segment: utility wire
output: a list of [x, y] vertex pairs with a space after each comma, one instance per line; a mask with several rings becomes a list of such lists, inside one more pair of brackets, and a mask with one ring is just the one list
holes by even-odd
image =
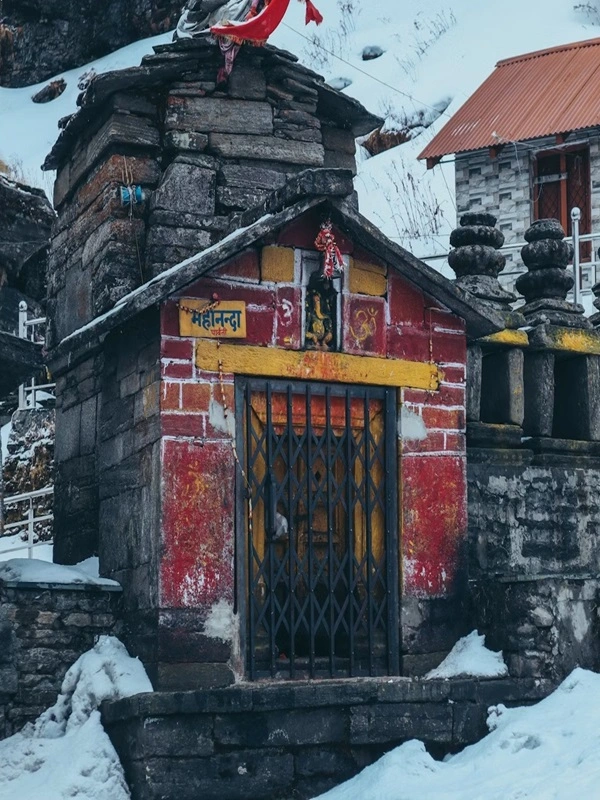
[[335, 53], [327, 48], [318, 41], [307, 36], [286, 23], [282, 23], [282, 25], [310, 43], [312, 45], [316, 46], [341, 62], [383, 86], [399, 94], [415, 103], [430, 109], [435, 112], [440, 116], [445, 116], [451, 119], [451, 115], [444, 111], [440, 112], [438, 108], [432, 106], [380, 79], [363, 70]]

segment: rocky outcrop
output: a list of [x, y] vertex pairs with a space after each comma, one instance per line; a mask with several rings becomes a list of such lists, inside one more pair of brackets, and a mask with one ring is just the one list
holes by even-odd
[[170, 30], [175, 27], [183, 4], [182, 0], [109, 0], [102, 2], [95, 0], [53, 0], [52, 4], [45, 0], [3, 0], [0, 4], [0, 85], [15, 87], [38, 83], [62, 71], [85, 64], [134, 41]]
[[27, 299], [43, 303], [46, 292], [45, 277], [47, 248], [52, 224], [55, 218], [54, 212], [43, 191], [0, 177], [0, 329], [15, 332], [19, 299]]
[[[2, 467], [5, 498], [52, 486], [54, 481], [54, 444], [55, 414], [54, 409], [36, 409], [18, 410], [13, 414], [12, 423], [7, 446], [8, 453]], [[12, 523], [26, 518], [28, 502], [8, 506], [5, 513], [5, 522]], [[35, 530], [35, 541], [52, 540], [52, 520], [36, 523]], [[33, 503], [36, 517], [51, 513], [53, 502], [52, 496], [42, 496]], [[11, 533], [20, 532], [13, 529]]]

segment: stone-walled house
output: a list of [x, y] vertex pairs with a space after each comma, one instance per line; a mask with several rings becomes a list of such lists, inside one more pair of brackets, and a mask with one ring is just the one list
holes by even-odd
[[[468, 211], [487, 211], [495, 214], [507, 245], [523, 242], [524, 231], [537, 219], [557, 218], [570, 237], [572, 229], [570, 209], [577, 206], [581, 212], [580, 233], [587, 234], [600, 231], [600, 108], [597, 101], [596, 78], [600, 63], [600, 39], [592, 39], [501, 60], [495, 70], [430, 142], [420, 155], [433, 168], [443, 157], [454, 154], [457, 210], [459, 215]], [[596, 274], [596, 257], [590, 262], [590, 257], [600, 242], [581, 247], [582, 287], [589, 297], [593, 285], [600, 279], [600, 271]], [[507, 254], [507, 268], [500, 282], [511, 291], [516, 279], [525, 269], [516, 250]]]

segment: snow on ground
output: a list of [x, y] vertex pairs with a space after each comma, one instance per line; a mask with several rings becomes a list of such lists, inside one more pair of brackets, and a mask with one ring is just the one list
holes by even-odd
[[99, 577], [99, 565], [98, 558], [92, 557], [74, 566], [67, 566], [51, 563], [42, 559], [15, 558], [0, 563], [0, 580], [22, 582], [57, 584], [74, 584], [119, 587], [118, 581]]
[[41, 715], [33, 725], [29, 725], [20, 733], [0, 742], [0, 800], [69, 800], [75, 797], [81, 800], [127, 800], [130, 796], [118, 757], [101, 724], [98, 708], [104, 699], [114, 700], [153, 690], [140, 660], [129, 657], [124, 646], [114, 637], [102, 636], [92, 650], [82, 655], [67, 672], [56, 704]]
[[[303, 25], [304, 4], [291, 2], [285, 21], [270, 41], [297, 54], [302, 62], [322, 73], [333, 85], [349, 85], [343, 90], [386, 119], [387, 129], [430, 122], [449, 103], [436, 122], [410, 142], [373, 158], [362, 156], [356, 183], [363, 213], [391, 237], [420, 256], [448, 250], [447, 235], [455, 223], [454, 170], [451, 160], [429, 172], [415, 156], [493, 69], [497, 60], [550, 46], [597, 36], [600, 32], [600, 13], [593, 4], [576, 4], [569, 0], [505, 0], [500, 14], [495, 4], [458, 0], [413, 0], [412, 4], [388, 0], [362, 4], [355, 0], [318, 0], [325, 22], [319, 27]], [[76, 110], [77, 80], [91, 65], [98, 73], [137, 64], [153, 45], [171, 40], [170, 33], [133, 44], [90, 64], [61, 74], [68, 88], [58, 99], [43, 105], [32, 104], [31, 97], [42, 85], [20, 89], [0, 88], [0, 159], [15, 165], [22, 179], [51, 191], [52, 174], [43, 174], [38, 168], [57, 137], [57, 119]], [[363, 48], [376, 45], [384, 51], [378, 59], [362, 61]], [[497, 131], [502, 135], [501, 119]]]
[[491, 708], [487, 723], [491, 732], [480, 742], [441, 762], [432, 759], [421, 742], [413, 740], [393, 750], [353, 779], [321, 796], [319, 800], [446, 800], [586, 800], [596, 800], [600, 795], [600, 726], [597, 721], [600, 704], [600, 675], [577, 668], [551, 695], [534, 706], [510, 709], [500, 706]]
[[508, 671], [501, 652], [494, 652], [487, 649], [484, 644], [485, 636], [479, 635], [477, 631], [473, 631], [467, 636], [460, 639], [439, 666], [426, 674], [425, 679], [446, 679], [464, 676], [482, 678], [498, 678], [506, 676]]

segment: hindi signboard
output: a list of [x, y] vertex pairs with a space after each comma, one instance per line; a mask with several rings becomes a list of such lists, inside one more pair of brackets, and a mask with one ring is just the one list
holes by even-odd
[[246, 338], [246, 303], [242, 301], [221, 301], [214, 303], [207, 299], [184, 299], [179, 302], [179, 323], [181, 336], [198, 337], [214, 339]]

